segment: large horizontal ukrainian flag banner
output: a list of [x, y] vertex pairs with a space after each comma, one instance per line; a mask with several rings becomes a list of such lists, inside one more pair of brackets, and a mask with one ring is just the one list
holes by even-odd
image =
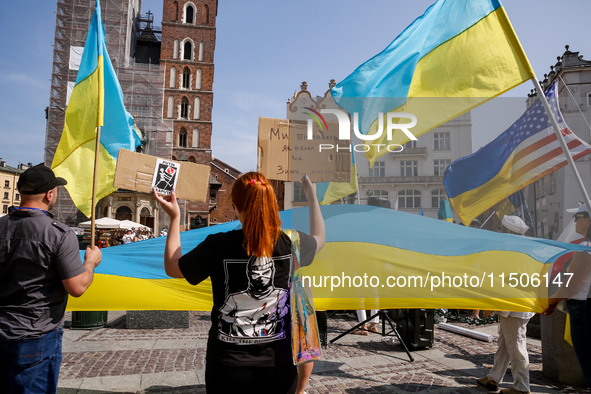
[[[451, 204], [462, 222], [467, 225], [476, 217], [502, 200], [539, 179], [567, 165], [567, 161], [554, 130], [539, 98], [515, 123], [491, 142], [473, 154], [456, 160], [445, 171], [444, 184]], [[574, 161], [591, 153], [591, 145], [577, 137], [568, 127], [559, 109], [557, 83], [554, 83], [545, 93], [552, 111]]]
[[[311, 265], [302, 269], [303, 281], [312, 287], [315, 307], [320, 310], [343, 309], [437, 308], [485, 309], [542, 312], [546, 306], [548, 271], [553, 261], [563, 254], [574, 251], [591, 251], [589, 247], [542, 239], [495, 233], [389, 209], [363, 205], [332, 205], [321, 207], [326, 224], [327, 243]], [[165, 237], [103, 249], [103, 261], [95, 272], [94, 283], [81, 298], [69, 298], [68, 310], [210, 310], [212, 306], [210, 281], [193, 286], [182, 279], [171, 279], [166, 276], [163, 266]], [[185, 253], [195, 247], [210, 234], [239, 228], [238, 221], [181, 233], [182, 248]], [[309, 232], [308, 208], [280, 212], [284, 227]]]
[[[394, 132], [391, 139], [387, 139], [388, 112], [407, 113], [416, 116], [416, 125], [411, 125], [408, 131], [416, 137], [534, 77], [534, 73], [521, 46], [501, 3], [496, 0], [439, 0], [409, 26], [384, 50], [363, 64], [331, 90], [335, 102], [351, 114], [359, 113], [359, 129], [362, 134], [375, 135], [383, 128], [382, 137], [366, 144], [370, 147], [366, 153], [371, 165], [379, 157], [388, 152], [386, 147], [391, 144], [403, 144], [410, 138], [399, 129]], [[412, 119], [396, 116], [389, 123], [412, 124]]]
[[101, 199], [115, 190], [113, 184], [118, 154], [120, 148], [134, 151], [141, 142], [139, 137], [133, 128], [133, 117], [125, 110], [123, 93], [107, 52], [104, 27], [101, 19], [100, 4], [97, 0], [95, 12], [91, 21], [75, 85], [68, 105], [66, 109], [64, 129], [51, 166], [55, 174], [69, 181], [66, 187], [73, 201], [81, 212], [90, 218], [92, 209], [93, 176], [97, 127], [101, 127], [98, 167], [97, 190], [97, 199]]

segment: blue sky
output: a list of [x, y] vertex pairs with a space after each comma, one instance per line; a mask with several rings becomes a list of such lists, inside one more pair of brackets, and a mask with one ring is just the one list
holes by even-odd
[[[306, 80], [312, 95], [323, 95], [330, 79], [342, 80], [359, 65], [386, 47], [399, 33], [432, 4], [433, 0], [376, 0], [360, 1], [344, 0], [302, 1], [292, 2], [264, 0], [250, 1], [220, 0], [217, 21], [217, 36], [215, 58], [212, 154], [243, 171], [255, 170], [258, 116], [285, 118], [287, 98]], [[45, 139], [45, 112], [49, 99], [56, 3], [51, 0], [38, 0], [33, 2], [7, 2], [0, 13], [0, 54], [0, 157], [14, 167], [21, 162], [42, 162]], [[591, 61], [591, 42], [589, 34], [589, 16], [591, 12], [591, 0], [505, 0], [503, 4], [537, 75], [541, 80], [564, 51], [564, 44]], [[473, 145], [475, 149], [492, 140], [514, 121], [525, 108], [515, 104], [509, 109], [500, 111], [491, 104], [473, 111]], [[143, 10], [155, 12], [157, 22], [161, 20], [162, 2], [158, 0], [145, 0]], [[532, 87], [531, 82], [527, 82], [505, 95], [512, 97], [525, 97]]]

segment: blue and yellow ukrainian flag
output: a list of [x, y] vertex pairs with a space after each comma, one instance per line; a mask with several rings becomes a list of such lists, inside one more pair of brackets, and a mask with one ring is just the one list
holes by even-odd
[[453, 222], [453, 218], [449, 201], [440, 198], [439, 203], [438, 218], [439, 220], [443, 220], [449, 222]]
[[[416, 137], [534, 77], [533, 71], [501, 3], [497, 0], [439, 0], [409, 26], [384, 50], [363, 64], [331, 90], [334, 100], [349, 113], [359, 112], [361, 134], [376, 134], [379, 126], [378, 113], [384, 113], [382, 135], [366, 154], [372, 166], [376, 159], [388, 151], [379, 144], [402, 144], [410, 140], [401, 130], [395, 131], [390, 142], [386, 138], [387, 112], [401, 112], [415, 115], [418, 123], [409, 130]], [[395, 123], [409, 123], [409, 119], [403, 118]]]
[[75, 85], [65, 115], [65, 123], [61, 138], [53, 159], [52, 168], [56, 175], [65, 178], [68, 182], [67, 188], [73, 201], [81, 212], [87, 216], [91, 216], [92, 187], [97, 127], [102, 127], [99, 152], [97, 189], [97, 200], [115, 191], [113, 184], [119, 148], [134, 150], [140, 143], [140, 139], [133, 129], [133, 117], [125, 110], [123, 94], [106, 49], [105, 33], [101, 18], [100, 2], [96, 1], [96, 9], [91, 21]]
[[322, 182], [317, 184], [317, 198], [320, 205], [328, 205], [351, 194], [355, 193], [358, 189], [357, 169], [355, 161], [355, 155], [353, 151], [351, 153], [352, 158], [351, 159], [352, 166], [351, 167], [351, 178], [350, 182]]
[[[310, 266], [301, 268], [302, 281], [311, 286], [317, 310], [349, 309], [434, 308], [452, 308], [542, 312], [547, 306], [546, 276], [552, 264], [559, 256], [572, 251], [591, 251], [589, 247], [542, 239], [490, 232], [436, 220], [426, 217], [379, 207], [351, 204], [339, 204], [321, 207], [326, 226], [326, 244]], [[95, 269], [94, 283], [81, 298], [69, 298], [68, 310], [212, 310], [211, 282], [207, 281], [193, 287], [183, 279], [172, 279], [165, 274], [163, 259], [166, 237], [159, 238], [103, 249], [102, 263]], [[187, 254], [210, 234], [225, 232], [241, 228], [237, 221], [181, 233], [182, 251]], [[284, 229], [295, 229], [309, 233], [309, 215], [307, 207], [280, 212]]]

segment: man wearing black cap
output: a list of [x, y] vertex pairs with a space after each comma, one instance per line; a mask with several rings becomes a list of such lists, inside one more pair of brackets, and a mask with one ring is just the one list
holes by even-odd
[[92, 283], [94, 271], [101, 261], [102, 255], [98, 248], [87, 248], [83, 264], [80, 258], [77, 239], [72, 229], [52, 219], [53, 215], [48, 212], [54, 205], [57, 199], [57, 186], [68, 183], [62, 178], [56, 177], [51, 169], [42, 165], [28, 168], [20, 177], [17, 186], [21, 196], [21, 205], [12, 209], [9, 215], [0, 218], [0, 393], [56, 393], [62, 355], [61, 351], [64, 315], [68, 296], [80, 297]]

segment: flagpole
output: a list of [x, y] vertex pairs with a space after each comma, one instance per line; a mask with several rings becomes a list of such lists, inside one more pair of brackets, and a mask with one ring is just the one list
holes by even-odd
[[496, 210], [491, 213], [491, 214], [484, 222], [484, 223], [480, 226], [481, 230], [488, 221], [496, 212]]
[[556, 120], [550, 108], [549, 104], [537, 78], [533, 78], [532, 80], [538, 95], [542, 101], [542, 103], [547, 114], [553, 127], [558, 140], [566, 157], [567, 161], [571, 166], [574, 172], [577, 181], [583, 195], [584, 201], [588, 208], [591, 207], [589, 196], [584, 186], [581, 178], [571, 154], [567, 146], [563, 136], [559, 128]]
[[90, 247], [94, 249], [95, 243], [95, 234], [96, 232], [95, 227], [96, 211], [95, 207], [96, 203], [96, 193], [97, 183], [98, 165], [99, 151], [101, 127], [98, 125], [97, 130], [95, 150], [94, 170], [93, 177], [92, 197], [91, 210], [91, 243]]

